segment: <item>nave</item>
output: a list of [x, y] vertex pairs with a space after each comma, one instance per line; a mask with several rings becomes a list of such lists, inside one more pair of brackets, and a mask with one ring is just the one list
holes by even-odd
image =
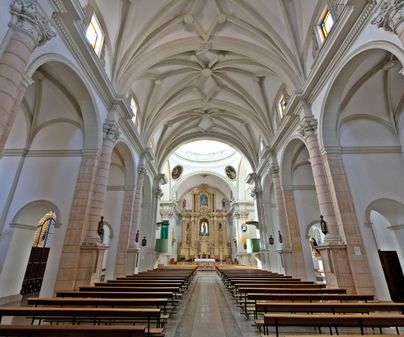
[[59, 291], [52, 297], [27, 298], [18, 306], [0, 306], [0, 336], [106, 336], [117, 337], [124, 336], [189, 337], [221, 336], [225, 337], [282, 336], [314, 335], [342, 333], [347, 336], [366, 335], [402, 333], [404, 325], [404, 303], [376, 301], [373, 294], [351, 294], [344, 288], [329, 287], [325, 284], [252, 268], [217, 265], [215, 271], [193, 265], [182, 266], [167, 267], [96, 283], [92, 286], [84, 286], [75, 291]]

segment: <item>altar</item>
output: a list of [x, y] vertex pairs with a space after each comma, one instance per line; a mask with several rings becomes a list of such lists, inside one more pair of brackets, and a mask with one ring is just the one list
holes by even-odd
[[203, 271], [211, 271], [215, 270], [215, 259], [211, 258], [195, 258], [194, 261], [194, 263], [198, 265], [198, 270]]

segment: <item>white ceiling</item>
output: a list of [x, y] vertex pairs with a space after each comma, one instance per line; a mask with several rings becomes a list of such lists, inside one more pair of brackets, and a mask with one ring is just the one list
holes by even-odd
[[197, 139], [211, 139], [222, 140], [243, 152], [254, 167], [258, 160], [258, 145], [261, 137], [267, 145], [274, 132], [274, 101], [281, 87], [285, 85], [289, 93], [299, 90], [307, 77], [311, 60], [312, 23], [325, 7], [325, 1], [311, 0], [80, 0], [84, 7], [87, 3], [94, 10], [106, 31], [106, 69], [117, 91], [123, 95], [133, 92], [139, 107], [138, 112], [139, 129], [145, 141], [153, 146], [158, 161], [162, 162], [180, 144]]

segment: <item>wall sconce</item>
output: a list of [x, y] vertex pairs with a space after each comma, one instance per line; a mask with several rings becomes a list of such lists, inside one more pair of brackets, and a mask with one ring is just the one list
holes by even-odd
[[274, 243], [274, 239], [272, 235], [270, 235], [268, 240], [270, 245], [273, 245]]
[[241, 230], [242, 232], [246, 232], [247, 230], [247, 225], [246, 224], [242, 224], [241, 226]]
[[147, 240], [145, 236], [144, 236], [141, 243], [142, 247], [145, 247], [147, 244]]
[[278, 231], [278, 239], [279, 243], [282, 243], [283, 241], [282, 235], [279, 229]]
[[327, 235], [328, 231], [327, 224], [325, 220], [324, 220], [322, 215], [320, 215], [320, 224], [321, 230], [324, 235]]
[[247, 245], [246, 241], [243, 245], [243, 248], [246, 249], [247, 249]]

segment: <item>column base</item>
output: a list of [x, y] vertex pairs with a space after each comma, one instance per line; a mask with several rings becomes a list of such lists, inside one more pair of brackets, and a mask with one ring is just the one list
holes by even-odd
[[332, 287], [336, 287], [347, 288], [349, 292], [354, 293], [355, 289], [353, 277], [348, 257], [347, 248], [345, 244], [329, 243], [327, 242], [316, 247], [319, 252], [320, 252], [323, 263], [326, 280], [328, 286]]
[[102, 264], [104, 256], [105, 250], [109, 247], [102, 244], [95, 244], [86, 242], [81, 245], [80, 250], [80, 261], [79, 266], [77, 272], [77, 277], [75, 285], [76, 289], [81, 286], [88, 286], [95, 283], [100, 281], [101, 277], [102, 268]]
[[281, 249], [275, 251], [279, 254], [281, 265], [282, 269], [283, 267], [284, 273], [285, 275], [292, 276], [294, 275], [293, 268], [293, 261], [292, 250], [288, 249]]

